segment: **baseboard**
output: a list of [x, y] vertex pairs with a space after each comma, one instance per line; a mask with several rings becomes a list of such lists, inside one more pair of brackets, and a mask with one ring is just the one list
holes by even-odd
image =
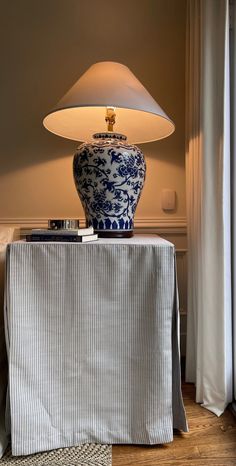
[[230, 410], [236, 419], [236, 401], [233, 401], [229, 406]]
[[183, 383], [185, 380], [185, 374], [186, 360], [186, 356], [184, 355], [185, 356], [181, 356], [181, 379]]

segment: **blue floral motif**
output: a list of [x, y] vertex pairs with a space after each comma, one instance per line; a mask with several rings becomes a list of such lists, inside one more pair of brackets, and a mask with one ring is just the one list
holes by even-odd
[[118, 173], [122, 178], [127, 177], [136, 178], [138, 174], [138, 169], [135, 167], [131, 167], [133, 166], [126, 164], [128, 165], [121, 165], [118, 169], [117, 171]]
[[145, 180], [146, 167], [144, 157], [141, 151], [135, 146], [129, 145], [123, 141], [114, 140], [103, 135], [100, 139], [95, 140], [94, 142], [82, 144], [75, 155], [73, 164], [75, 184], [85, 211], [87, 221], [97, 230], [132, 230], [133, 226], [133, 218]]

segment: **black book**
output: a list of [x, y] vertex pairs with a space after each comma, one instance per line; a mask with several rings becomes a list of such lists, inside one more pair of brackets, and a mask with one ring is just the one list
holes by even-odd
[[51, 233], [48, 234], [38, 235], [35, 234], [31, 235], [26, 235], [26, 241], [29, 242], [86, 242], [95, 241], [99, 238], [97, 234], [88, 235], [84, 236], [72, 235], [59, 235]]

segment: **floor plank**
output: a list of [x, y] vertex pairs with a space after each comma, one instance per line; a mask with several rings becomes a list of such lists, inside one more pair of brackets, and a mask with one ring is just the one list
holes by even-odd
[[236, 466], [236, 421], [232, 413], [228, 410], [219, 418], [212, 413], [195, 403], [195, 390], [193, 384], [183, 384], [183, 393], [185, 406], [190, 430], [189, 433], [183, 433], [176, 431], [174, 435], [174, 440], [171, 444], [151, 446], [125, 445], [113, 445], [112, 451], [113, 455], [112, 465], [115, 466], [206, 466]]

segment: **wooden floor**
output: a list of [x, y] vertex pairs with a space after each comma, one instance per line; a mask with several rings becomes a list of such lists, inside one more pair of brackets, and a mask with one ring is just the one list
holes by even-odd
[[113, 445], [112, 450], [112, 466], [153, 466], [157, 465], [168, 466], [236, 466], [236, 421], [232, 413], [228, 410], [219, 418], [194, 402], [195, 391], [193, 385], [184, 383], [183, 388], [184, 401], [186, 409], [189, 426], [189, 433], [181, 433], [177, 432], [174, 436], [174, 441], [170, 444], [154, 446]]

